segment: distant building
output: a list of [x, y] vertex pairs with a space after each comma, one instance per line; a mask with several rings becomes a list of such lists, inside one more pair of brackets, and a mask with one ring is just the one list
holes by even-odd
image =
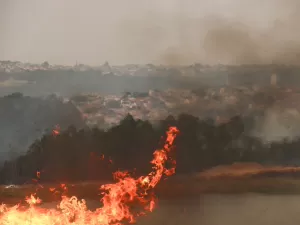
[[103, 74], [112, 74], [112, 72], [113, 72], [111, 67], [109, 63], [107, 61], [101, 66], [100, 70], [101, 70]]
[[271, 86], [277, 86], [277, 74], [272, 74], [271, 77], [270, 82]]

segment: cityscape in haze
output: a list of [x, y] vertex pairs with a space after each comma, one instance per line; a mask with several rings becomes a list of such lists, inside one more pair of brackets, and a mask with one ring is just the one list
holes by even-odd
[[133, 223], [146, 224], [234, 225], [238, 224], [253, 225], [293, 225], [299, 222], [300, 165], [300, 32], [298, 28], [300, 0], [252, 0], [216, 0], [212, 1], [192, 0], [132, 0], [128, 1], [106, 0], [8, 0], [0, 1], [0, 225], [16, 225], [22, 223], [34, 225], [108, 225]]

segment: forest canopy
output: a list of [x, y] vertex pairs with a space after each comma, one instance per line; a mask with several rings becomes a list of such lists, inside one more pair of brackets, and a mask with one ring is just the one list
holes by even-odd
[[235, 117], [223, 124], [217, 124], [210, 120], [200, 120], [196, 117], [186, 114], [182, 114], [176, 118], [172, 116], [160, 121], [158, 125], [153, 125], [148, 121], [137, 120], [128, 114], [118, 125], [106, 130], [95, 128], [78, 130], [72, 126], [56, 135], [48, 134], [37, 140], [32, 144], [25, 155], [20, 156], [14, 160], [6, 161], [0, 171], [0, 183], [4, 184], [11, 183], [23, 183], [35, 177], [37, 171], [41, 171], [41, 182], [97, 180], [111, 179], [111, 173], [119, 169], [124, 170], [136, 171], [137, 174], [149, 171], [149, 162], [155, 149], [162, 147], [165, 133], [169, 126], [176, 126], [181, 131], [175, 142], [175, 155], [177, 162], [177, 174], [186, 174], [198, 172], [220, 165], [231, 164], [235, 162], [256, 162], [261, 164], [286, 165], [294, 165], [300, 162], [300, 140], [287, 141], [279, 143], [272, 143], [266, 144], [256, 138], [248, 136], [244, 131], [245, 118]]

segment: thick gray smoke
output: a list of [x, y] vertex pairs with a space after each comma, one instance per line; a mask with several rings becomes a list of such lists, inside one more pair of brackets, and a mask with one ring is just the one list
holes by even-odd
[[79, 0], [55, 0], [51, 1], [43, 0], [13, 0], [7, 1], [0, 1], [0, 27], [1, 33], [0, 50], [0, 59], [5, 59], [38, 62], [47, 60], [51, 63], [66, 64], [73, 64], [77, 61], [89, 64], [99, 64], [107, 60], [113, 64], [139, 63], [185, 64], [194, 62], [239, 64], [244, 63], [275, 63], [298, 64], [300, 49], [300, 32], [298, 28], [299, 15], [297, 11], [300, 1], [292, 0], [283, 1], [279, 0], [252, 1], [240, 0], [216, 0], [211, 2], [207, 1], [186, 0], [142, 1], [91, 0], [87, 2]]

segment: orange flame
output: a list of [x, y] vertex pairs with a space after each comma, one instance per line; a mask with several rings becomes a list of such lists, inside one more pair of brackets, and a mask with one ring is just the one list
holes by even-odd
[[[153, 196], [149, 196], [148, 190], [154, 188], [164, 174], [169, 175], [174, 173], [176, 164], [173, 159], [172, 168], [168, 170], [165, 167], [165, 163], [169, 158], [169, 154], [172, 148], [173, 143], [178, 131], [176, 127], [171, 127], [167, 133], [167, 139], [163, 149], [157, 150], [153, 153], [154, 157], [152, 161], [153, 169], [147, 176], [136, 179], [132, 178], [128, 172], [124, 172], [118, 171], [114, 173], [114, 177], [118, 183], [102, 185], [100, 189], [104, 192], [101, 201], [104, 206], [93, 211], [88, 210], [84, 200], [78, 200], [75, 196], [71, 197], [62, 196], [62, 200], [57, 207], [59, 209], [43, 209], [37, 205], [43, 201], [33, 195], [26, 198], [26, 202], [29, 204], [29, 208], [23, 209], [18, 205], [11, 207], [4, 205], [0, 205], [0, 225], [17, 225], [21, 224], [42, 225], [87, 225], [111, 225], [109, 224], [119, 225], [125, 221], [134, 222], [137, 216], [145, 214], [145, 212], [133, 213], [128, 203], [138, 202], [146, 211], [153, 211], [155, 204], [155, 200]], [[61, 184], [61, 188], [65, 189], [67, 188], [65, 184]], [[51, 189], [53, 192], [55, 189]]]
[[52, 135], [55, 136], [59, 135], [60, 133], [60, 126], [58, 125], [56, 125], [54, 129], [52, 131]]

